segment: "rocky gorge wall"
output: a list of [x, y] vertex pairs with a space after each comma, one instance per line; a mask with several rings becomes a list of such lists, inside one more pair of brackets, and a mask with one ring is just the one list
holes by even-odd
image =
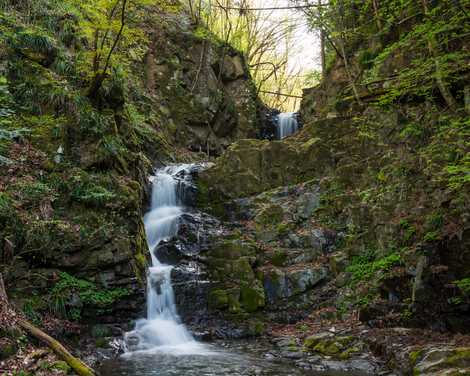
[[[199, 207], [218, 218], [230, 230], [205, 251], [202, 258], [213, 284], [207, 293], [210, 310], [233, 323], [248, 335], [265, 331], [278, 338], [285, 356], [310, 369], [305, 353], [344, 359], [361, 352], [356, 345], [345, 345], [340, 334], [331, 334], [330, 329], [362, 338], [366, 347], [383, 357], [402, 374], [452, 374], [459, 367], [468, 367], [467, 342], [449, 333], [468, 333], [469, 224], [468, 153], [468, 111], [464, 95], [468, 72], [463, 61], [468, 62], [468, 38], [458, 38], [441, 51], [440, 60], [458, 50], [464, 57], [448, 68], [453, 72], [446, 85], [456, 101], [453, 107], [448, 106], [437, 83], [420, 71], [416, 61], [432, 59], [418, 37], [422, 20], [400, 14], [407, 21], [385, 28], [377, 38], [356, 40], [347, 47], [348, 68], [340, 55], [331, 61], [320, 85], [305, 90], [300, 112], [305, 126], [299, 133], [281, 141], [241, 140], [234, 143], [198, 179]], [[456, 364], [444, 354], [455, 354]], [[422, 80], [410, 86], [408, 80]], [[355, 93], [350, 82], [354, 76]]]
[[[454, 73], [446, 84], [456, 101], [451, 109], [444, 99], [439, 81], [430, 81], [416, 65], [418, 61], [433, 61], [421, 39], [419, 25], [427, 28], [428, 19], [405, 17], [415, 6], [410, 4], [395, 16], [405, 18], [405, 22], [384, 27], [376, 38], [352, 36], [346, 50], [348, 66], [341, 54], [331, 60], [321, 83], [316, 88], [305, 89], [300, 111], [305, 125], [299, 133], [281, 141], [241, 140], [231, 145], [213, 167], [202, 173], [199, 183], [200, 205], [216, 215], [230, 221], [241, 215], [244, 234], [254, 241], [262, 241], [256, 255], [265, 255], [265, 249], [282, 247], [288, 237], [296, 238], [305, 232], [303, 220], [296, 217], [296, 211], [283, 206], [281, 197], [264, 203], [271, 223], [257, 223], [257, 211], [245, 212], [245, 202], [263, 203], [261, 198], [277, 189], [286, 192], [304, 184], [314, 184], [317, 197], [307, 221], [311, 221], [308, 232], [317, 227], [323, 232], [333, 234], [334, 241], [319, 263], [328, 268], [328, 280], [338, 284], [331, 303], [339, 313], [358, 308], [363, 321], [394, 325], [429, 326], [446, 330], [467, 331], [469, 254], [468, 196], [468, 118], [464, 95], [468, 72], [463, 61], [468, 61], [468, 38], [458, 38], [440, 51], [439, 60], [457, 51], [462, 54], [462, 60], [447, 67]], [[365, 19], [356, 20], [351, 10], [345, 20], [363, 28], [366, 36], [374, 26]], [[269, 238], [270, 226], [281, 229], [266, 244], [257, 237], [256, 230]], [[256, 264], [254, 269], [261, 281], [265, 278], [256, 272], [270, 262], [266, 260]], [[406, 86], [406, 80], [414, 80], [422, 78], [421, 86]], [[466, 15], [453, 8], [457, 18]], [[289, 259], [289, 252], [279, 251]], [[264, 294], [271, 288], [265, 286]]]
[[140, 29], [144, 34], [144, 44], [119, 53], [118, 57], [131, 64], [113, 70], [93, 103], [86, 95], [87, 80], [80, 72], [83, 54], [91, 48], [78, 25], [82, 15], [74, 10], [50, 7], [46, 2], [43, 16], [31, 22], [27, 21], [20, 4], [12, 5], [0, 18], [1, 35], [0, 78], [2, 108], [0, 136], [0, 256], [1, 268], [11, 300], [35, 321], [53, 315], [65, 319], [98, 322], [126, 321], [144, 311], [144, 285], [148, 253], [142, 219], [147, 203], [148, 176], [155, 165], [179, 161], [198, 160], [220, 152], [235, 139], [258, 136], [261, 107], [242, 56], [210, 35], [203, 27], [193, 25], [181, 5], [169, 10], [150, 7]]

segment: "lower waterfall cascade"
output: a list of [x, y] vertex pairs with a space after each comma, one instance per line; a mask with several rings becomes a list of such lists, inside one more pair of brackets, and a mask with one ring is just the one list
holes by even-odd
[[185, 353], [201, 352], [203, 347], [200, 343], [196, 342], [179, 318], [175, 303], [174, 293], [171, 281], [171, 273], [173, 266], [164, 264], [159, 261], [156, 252], [159, 244], [172, 238], [177, 234], [179, 226], [179, 218], [184, 212], [184, 200], [185, 192], [190, 184], [190, 172], [192, 165], [186, 164], [168, 166], [157, 170], [155, 175], [151, 177], [152, 187], [151, 207], [144, 217], [144, 223], [152, 264], [148, 269], [147, 282], [147, 317], [137, 320], [134, 330], [126, 333], [124, 337], [126, 352], [130, 352], [142, 350], [154, 350]]
[[297, 132], [298, 128], [299, 128], [296, 113], [292, 112], [287, 112], [285, 113], [279, 113], [277, 117], [276, 132], [276, 138], [280, 140]]

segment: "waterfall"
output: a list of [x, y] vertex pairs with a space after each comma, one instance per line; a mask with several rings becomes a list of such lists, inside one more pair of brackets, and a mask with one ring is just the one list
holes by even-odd
[[179, 218], [184, 212], [184, 199], [185, 189], [190, 185], [189, 174], [192, 165], [182, 164], [183, 165], [168, 166], [156, 171], [155, 175], [151, 177], [152, 188], [151, 206], [149, 212], [143, 217], [152, 264], [148, 271], [147, 280], [147, 318], [138, 320], [134, 330], [125, 334], [125, 342], [127, 351], [145, 350], [153, 350], [188, 353], [203, 349], [201, 345], [197, 343], [181, 321], [177, 313], [171, 279], [172, 266], [163, 264], [159, 261], [155, 252], [159, 244], [163, 241], [169, 240], [178, 233], [179, 223]]
[[277, 139], [282, 139], [298, 131], [298, 124], [296, 116], [296, 113], [292, 112], [288, 112], [286, 113], [280, 113], [277, 117]]

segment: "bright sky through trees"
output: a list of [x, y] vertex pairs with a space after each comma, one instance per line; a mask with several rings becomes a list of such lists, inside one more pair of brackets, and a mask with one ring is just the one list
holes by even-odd
[[[305, 71], [316, 69], [320, 69], [321, 65], [320, 61], [319, 40], [318, 36], [313, 32], [309, 31], [306, 19], [301, 10], [295, 9], [280, 9], [271, 13], [274, 23], [287, 17], [292, 20], [295, 21], [296, 27], [294, 31], [295, 49], [288, 51], [292, 57], [288, 64], [293, 68], [297, 67]], [[260, 8], [275, 7], [283, 7], [292, 6], [292, 2], [285, 0], [256, 0], [255, 2]]]

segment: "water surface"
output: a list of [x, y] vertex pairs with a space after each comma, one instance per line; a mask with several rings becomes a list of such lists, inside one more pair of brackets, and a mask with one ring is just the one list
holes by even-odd
[[305, 375], [318, 376], [361, 376], [356, 373], [332, 372], [317, 372], [301, 369], [289, 363], [267, 358], [266, 352], [261, 352], [255, 349], [248, 349], [243, 347], [226, 349], [214, 345], [200, 344], [200, 347], [192, 347], [187, 349], [183, 346], [163, 347], [149, 351], [143, 351], [126, 354], [119, 358], [105, 361], [99, 371], [102, 376], [193, 376], [248, 376], [252, 375], [271, 376], [301, 376]]

